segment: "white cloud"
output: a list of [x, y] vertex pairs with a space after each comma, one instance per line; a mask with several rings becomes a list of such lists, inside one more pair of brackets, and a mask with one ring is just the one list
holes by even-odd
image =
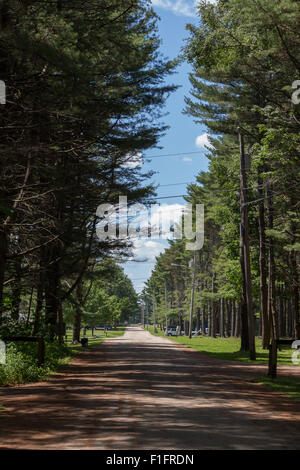
[[185, 162], [192, 162], [192, 158], [188, 157], [184, 157], [183, 160]]
[[[158, 218], [160, 219], [160, 224], [161, 236], [166, 239], [172, 239], [174, 232], [170, 231], [170, 227], [173, 226], [181, 221], [182, 214], [185, 206], [181, 204], [165, 204], [161, 205], [156, 205], [151, 207], [151, 215], [150, 219], [151, 227], [158, 228], [159, 223]], [[154, 237], [152, 233], [152, 237], [156, 238], [159, 236]]]
[[149, 217], [149, 221], [154, 228], [161, 224], [160, 228], [163, 233], [159, 236], [154, 234], [152, 238], [145, 237], [132, 240], [133, 244], [132, 253], [134, 259], [140, 261], [133, 266], [132, 263], [125, 263], [125, 271], [133, 281], [136, 291], [141, 292], [147, 279], [151, 277], [151, 272], [155, 264], [155, 259], [170, 246], [166, 238], [172, 239], [174, 233], [170, 231], [170, 226], [180, 221], [183, 211], [186, 206], [181, 204], [175, 203], [176, 204], [151, 205], [151, 216]]
[[142, 165], [143, 163], [142, 154], [143, 153], [139, 152], [135, 154], [129, 154], [126, 156], [126, 160], [124, 164], [122, 164], [122, 167], [125, 168], [133, 169], [138, 167]]
[[[167, 10], [171, 11], [175, 14], [190, 17], [196, 17], [197, 7], [199, 1], [197, 0], [152, 0], [152, 5]], [[218, 0], [206, 0], [206, 3], [216, 5], [218, 2]]]
[[195, 17], [196, 15], [195, 2], [186, 0], [152, 0], [152, 5], [158, 7], [168, 10], [169, 10], [178, 15], [181, 15], [191, 17]]
[[144, 256], [148, 257], [147, 258], [147, 261], [155, 261], [155, 258], [161, 254], [165, 249], [166, 247], [166, 243], [164, 240], [156, 241], [149, 239], [143, 239], [139, 240], [134, 241], [134, 250], [133, 248], [134, 257], [137, 258]]
[[204, 134], [198, 136], [196, 139], [195, 143], [196, 147], [201, 148], [206, 148], [204, 147], [213, 148], [213, 146], [208, 139], [209, 135], [208, 133], [204, 133]]

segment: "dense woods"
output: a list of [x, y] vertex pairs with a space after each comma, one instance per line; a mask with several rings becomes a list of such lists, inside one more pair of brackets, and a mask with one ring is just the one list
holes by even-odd
[[[196, 273], [193, 327], [212, 336], [241, 336], [241, 349], [249, 350], [248, 321], [254, 318], [256, 335], [262, 336], [263, 348], [280, 337], [300, 338], [299, 289], [299, 210], [300, 180], [299, 172], [300, 154], [300, 109], [296, 82], [300, 77], [300, 21], [299, 2], [291, 0], [248, 0], [220, 0], [213, 4], [202, 1], [198, 9], [201, 19], [198, 26], [188, 25], [189, 36], [185, 49], [186, 58], [193, 66], [191, 95], [186, 98], [185, 112], [198, 122], [207, 126], [210, 136], [210, 144], [206, 151], [210, 169], [197, 175], [195, 183], [188, 186], [187, 202], [205, 204], [205, 241], [203, 249], [196, 253]], [[178, 325], [187, 333], [188, 327], [193, 268], [188, 266], [193, 254], [184, 250], [184, 241], [171, 241], [169, 249], [158, 257], [156, 266], [143, 294], [149, 314], [155, 309], [157, 323]], [[240, 224], [242, 212], [245, 208], [249, 229], [250, 260], [251, 276], [247, 278]], [[253, 308], [249, 311], [246, 295], [250, 291]], [[242, 156], [245, 164], [242, 183], [240, 167]]]
[[[161, 107], [173, 87], [164, 85], [164, 77], [174, 69], [174, 63], [160, 57], [155, 15], [147, 1], [132, 0], [48, 1], [8, 0], [0, 4], [0, 78], [6, 85], [6, 104], [1, 106], [0, 174], [1, 208], [0, 245], [0, 314], [2, 335], [22, 333], [45, 336], [50, 342], [57, 338], [62, 342], [63, 321], [74, 322], [74, 341], [78, 341], [82, 316], [95, 313], [95, 301], [100, 312], [105, 307], [115, 316], [124, 320], [131, 310], [136, 311], [137, 299], [130, 282], [110, 259], [116, 255], [119, 259], [130, 255], [130, 242], [117, 240], [99, 241], [96, 236], [97, 222], [96, 209], [100, 204], [117, 202], [120, 195], [127, 196], [129, 204], [143, 201], [154, 195], [154, 188], [145, 181], [151, 174], [145, 174], [135, 162], [143, 151], [155, 145], [165, 128], [161, 120]], [[121, 281], [127, 285], [116, 292]], [[121, 291], [125, 305], [119, 305]], [[109, 281], [116, 286], [108, 288]]]
[[[64, 323], [73, 324], [73, 342], [79, 342], [81, 325], [94, 326], [98, 318], [115, 323], [137, 313], [138, 300], [132, 285], [116, 262], [130, 256], [131, 240], [97, 240], [97, 207], [103, 203], [117, 203], [120, 195], [127, 196], [129, 204], [149, 202], [156, 191], [146, 180], [153, 174], [144, 172], [140, 163], [144, 151], [156, 145], [166, 128], [161, 121], [163, 103], [175, 87], [165, 84], [165, 77], [174, 71], [176, 63], [160, 56], [156, 24], [157, 18], [148, 1], [70, 1], [42, 2], [11, 0], [1, 3], [0, 78], [6, 85], [6, 105], [1, 105], [0, 178], [1, 183], [0, 274], [0, 318], [2, 335], [25, 333], [63, 342]], [[186, 97], [185, 113], [208, 129], [210, 140], [207, 153], [210, 169], [197, 175], [195, 183], [188, 185], [186, 202], [205, 205], [205, 244], [195, 255], [185, 249], [185, 240], [170, 241], [170, 247], [160, 256], [142, 295], [147, 313], [155, 311], [155, 320], [180, 325], [187, 334], [194, 328], [212, 336], [241, 336], [241, 348], [255, 357], [254, 334], [261, 336], [264, 349], [281, 337], [300, 338], [299, 286], [299, 133], [300, 119], [299, 96], [300, 62], [299, 3], [293, 0], [220, 1], [199, 3], [199, 25], [187, 25], [189, 36], [182, 53], [192, 66], [191, 94]]]

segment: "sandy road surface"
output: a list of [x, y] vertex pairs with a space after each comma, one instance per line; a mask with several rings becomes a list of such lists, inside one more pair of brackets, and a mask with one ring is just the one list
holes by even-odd
[[102, 449], [106, 450], [143, 449], [300, 449], [300, 404], [251, 382], [251, 378], [265, 374], [265, 367], [218, 360], [187, 349], [167, 339], [155, 337], [138, 328], [129, 328], [123, 337], [110, 339], [98, 348], [84, 352], [71, 363], [63, 372], [56, 374], [47, 382], [10, 388], [0, 388], [0, 403], [6, 407], [0, 413], [0, 449]]

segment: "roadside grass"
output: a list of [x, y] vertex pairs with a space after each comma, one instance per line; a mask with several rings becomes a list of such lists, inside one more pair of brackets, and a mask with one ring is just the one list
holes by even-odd
[[[190, 339], [186, 336], [178, 337], [167, 337], [185, 346], [201, 352], [209, 356], [221, 359], [238, 361], [251, 363], [268, 364], [268, 350], [263, 350], [261, 346], [261, 338], [256, 338], [257, 361], [251, 361], [248, 356], [248, 353], [240, 351], [240, 338], [213, 338], [202, 336], [194, 337]], [[294, 399], [300, 399], [300, 377], [290, 377], [279, 377], [274, 380], [267, 377], [260, 377], [252, 381], [263, 384], [277, 392], [285, 394]], [[284, 345], [278, 353], [278, 365], [294, 365], [292, 362], [292, 351], [289, 346]], [[165, 336], [163, 331], [157, 328], [157, 333], [154, 333], [154, 327], [149, 325], [146, 329], [152, 334], [156, 336]]]
[[0, 386], [11, 385], [34, 382], [41, 380], [46, 380], [50, 376], [68, 363], [74, 355], [78, 354], [86, 350], [91, 349], [101, 344], [106, 337], [111, 338], [123, 335], [126, 327], [119, 327], [114, 330], [109, 330], [106, 334], [102, 331], [95, 330], [95, 337], [92, 337], [91, 331], [87, 329], [86, 336], [89, 340], [88, 346], [84, 348], [80, 343], [76, 345], [71, 345], [72, 335], [72, 331], [67, 329], [67, 335], [66, 342], [60, 346], [58, 342], [46, 343], [45, 354], [45, 364], [41, 367], [37, 365], [37, 345], [32, 343], [25, 343], [21, 342], [17, 343], [12, 342], [7, 344], [6, 355], [6, 365], [0, 365]]
[[253, 380], [253, 382], [259, 383], [264, 385], [273, 390], [280, 393], [283, 393], [296, 400], [300, 400], [300, 377], [277, 377], [276, 379], [272, 379], [267, 377], [260, 377]]
[[[232, 360], [246, 362], [251, 362], [261, 364], [268, 364], [269, 351], [262, 349], [261, 340], [260, 338], [256, 338], [257, 361], [251, 361], [247, 352], [240, 351], [240, 338], [213, 338], [205, 336], [198, 336], [190, 339], [186, 336], [182, 336], [174, 337], [176, 336], [167, 338], [169, 338], [185, 346], [202, 352], [210, 356], [226, 360]], [[294, 352], [289, 345], [283, 345], [278, 353], [278, 365], [293, 365], [292, 360], [292, 353]], [[159, 336], [165, 336], [163, 331], [158, 328], [156, 335], [153, 326], [148, 326], [149, 333]]]
[[93, 348], [101, 344], [105, 338], [112, 338], [124, 335], [125, 327], [118, 327], [112, 330], [107, 330], [105, 334], [103, 330], [94, 330], [94, 337], [91, 330], [87, 330], [85, 336], [81, 335], [81, 339], [83, 337], [88, 338], [88, 346], [83, 348], [81, 344], [72, 344], [72, 334], [73, 334], [72, 330], [66, 330], [66, 343], [72, 355], [85, 350]]

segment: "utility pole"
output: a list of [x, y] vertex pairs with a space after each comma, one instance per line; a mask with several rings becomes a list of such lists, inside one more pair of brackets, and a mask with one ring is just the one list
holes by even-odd
[[156, 322], [156, 317], [155, 302], [155, 298], [153, 295], [153, 313], [154, 329], [154, 333], [157, 333]]
[[246, 190], [247, 186], [246, 163], [244, 143], [244, 137], [240, 129], [238, 127], [240, 148], [240, 195], [241, 217], [241, 223], [240, 227], [241, 235], [241, 247], [243, 255], [243, 264], [242, 268], [244, 273], [244, 281], [245, 297], [247, 309], [248, 330], [249, 340], [249, 351], [251, 360], [256, 360], [255, 341], [255, 331], [253, 310], [252, 291], [251, 269], [250, 262], [249, 229], [248, 231], [248, 214]]
[[165, 285], [164, 283], [165, 291], [165, 310], [166, 314], [165, 312], [166, 320], [166, 334], [168, 334], [168, 323], [167, 306], [167, 283], [165, 278]]
[[196, 250], [194, 250], [193, 263], [193, 272], [192, 285], [191, 298], [190, 311], [189, 330], [189, 337], [191, 340], [192, 336], [192, 324], [193, 316], [194, 298], [195, 283], [196, 265]]
[[144, 329], [145, 325], [145, 306], [143, 302], [142, 301], [141, 310], [141, 320], [142, 326]]

